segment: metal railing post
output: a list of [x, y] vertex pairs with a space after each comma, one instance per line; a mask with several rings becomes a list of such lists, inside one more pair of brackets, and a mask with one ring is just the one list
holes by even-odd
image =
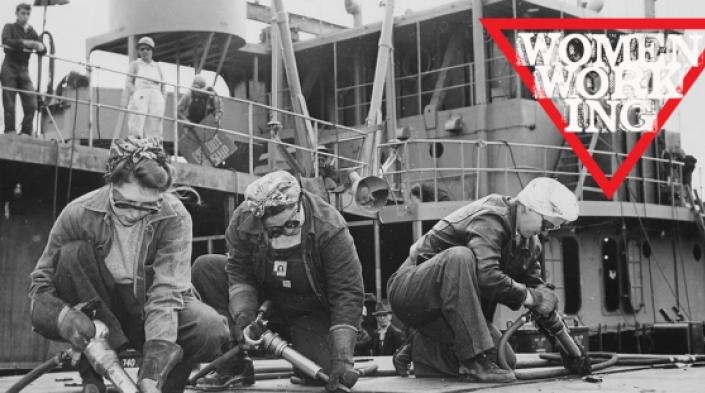
[[465, 167], [464, 152], [465, 148], [465, 144], [461, 144], [460, 146], [461, 150], [460, 152], [461, 168], [461, 200], [465, 200], [465, 173], [464, 171]]
[[253, 146], [254, 138], [254, 129], [253, 108], [253, 104], [248, 102], [248, 142], [249, 166], [248, 170], [250, 175], [254, 175], [254, 159], [253, 154], [254, 150]]
[[[86, 71], [89, 83], [88, 92], [89, 90], [89, 117], [88, 121], [89, 137], [88, 139], [89, 147], [93, 147], [93, 140], [94, 126], [95, 116], [94, 112], [95, 108], [93, 103], [94, 95], [94, 89], [97, 88], [94, 84], [92, 74], [92, 67], [86, 65]], [[88, 63], [89, 61], [89, 54], [85, 62]]]
[[475, 196], [475, 200], [479, 200], [480, 175], [480, 166], [481, 158], [480, 160], [482, 146], [482, 142], [480, 142], [475, 146], [477, 147], [476, 164], [476, 175]]

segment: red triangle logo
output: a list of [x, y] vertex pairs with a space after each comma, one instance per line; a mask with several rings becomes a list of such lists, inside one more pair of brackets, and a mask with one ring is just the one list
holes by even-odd
[[521, 63], [515, 49], [502, 32], [508, 30], [539, 32], [546, 32], [560, 30], [583, 32], [593, 30], [601, 31], [610, 30], [647, 30], [651, 32], [658, 30], [705, 30], [705, 19], [632, 19], [596, 18], [574, 19], [542, 18], [482, 18], [481, 22], [487, 31], [526, 85], [533, 93], [538, 103], [544, 110], [607, 197], [611, 199], [640, 158], [697, 79], [705, 65], [705, 49], [699, 54], [697, 65], [689, 69], [677, 90], [682, 97], [666, 99], [655, 117], [652, 129], [645, 131], [610, 179], [606, 175], [580, 140], [576, 133], [565, 131], [568, 125], [552, 99], [543, 95], [538, 98], [534, 76], [528, 66]]

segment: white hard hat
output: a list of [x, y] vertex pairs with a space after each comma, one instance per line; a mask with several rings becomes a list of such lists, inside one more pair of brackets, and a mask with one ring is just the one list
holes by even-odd
[[530, 181], [519, 193], [516, 198], [520, 203], [529, 208], [546, 217], [551, 217], [560, 218], [569, 222], [577, 219], [579, 214], [579, 209], [576, 196], [565, 186], [556, 180], [551, 178], [543, 177], [537, 177]]
[[148, 37], [149, 36], [145, 36], [141, 38], [140, 38], [137, 45], [138, 47], [142, 45], [144, 45], [148, 46], [152, 48], [155, 48], [155, 44], [152, 38]]

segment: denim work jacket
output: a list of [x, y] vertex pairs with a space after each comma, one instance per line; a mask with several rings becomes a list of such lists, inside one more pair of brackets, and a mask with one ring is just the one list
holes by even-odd
[[[178, 312], [184, 307], [184, 296], [192, 296], [191, 276], [192, 222], [190, 215], [178, 198], [172, 194], [165, 193], [159, 211], [146, 217], [142, 245], [138, 255], [138, 261], [134, 274], [134, 292], [144, 311], [146, 340], [159, 339], [176, 342], [178, 326]], [[82, 196], [69, 203], [62, 211], [51, 230], [47, 244], [31, 276], [30, 297], [49, 290], [54, 294], [53, 277], [55, 272], [58, 253], [62, 245], [72, 241], [86, 241], [94, 245], [95, 251], [100, 258], [104, 258], [110, 250], [113, 236], [113, 218], [109, 211], [109, 198], [110, 186], [107, 185]]]
[[[309, 283], [314, 293], [325, 309], [329, 310], [331, 328], [346, 325], [355, 329], [362, 315], [363, 297], [363, 284], [361, 267], [353, 240], [348, 230], [347, 225], [340, 213], [320, 198], [306, 191], [302, 191], [302, 198], [305, 220], [302, 230], [302, 248], [304, 252], [303, 258]], [[229, 283], [230, 309], [235, 321], [242, 312], [254, 313], [263, 299], [258, 299], [258, 292], [263, 286], [266, 272], [266, 263], [268, 248], [268, 240], [260, 220], [255, 217], [243, 203], [236, 209], [226, 232], [226, 242], [229, 252], [229, 258], [226, 269]]]
[[456, 246], [466, 246], [472, 250], [476, 258], [478, 282], [483, 294], [489, 301], [502, 303], [515, 310], [521, 306], [526, 296], [526, 287], [535, 287], [543, 283], [540, 261], [541, 245], [538, 236], [524, 238], [516, 234], [516, 202], [512, 202], [510, 197], [492, 194], [467, 205], [455, 211], [441, 220], [429, 231], [410, 247], [410, 255], [403, 267], [421, 264], [444, 250]]

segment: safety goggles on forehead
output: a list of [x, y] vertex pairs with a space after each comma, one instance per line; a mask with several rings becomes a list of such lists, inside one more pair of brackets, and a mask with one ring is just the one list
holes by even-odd
[[301, 205], [300, 202], [297, 205], [297, 209], [289, 216], [283, 225], [279, 226], [273, 226], [265, 228], [267, 234], [270, 239], [276, 238], [284, 234], [288, 230], [292, 230], [297, 228], [301, 225], [301, 221], [293, 218], [299, 215]]

